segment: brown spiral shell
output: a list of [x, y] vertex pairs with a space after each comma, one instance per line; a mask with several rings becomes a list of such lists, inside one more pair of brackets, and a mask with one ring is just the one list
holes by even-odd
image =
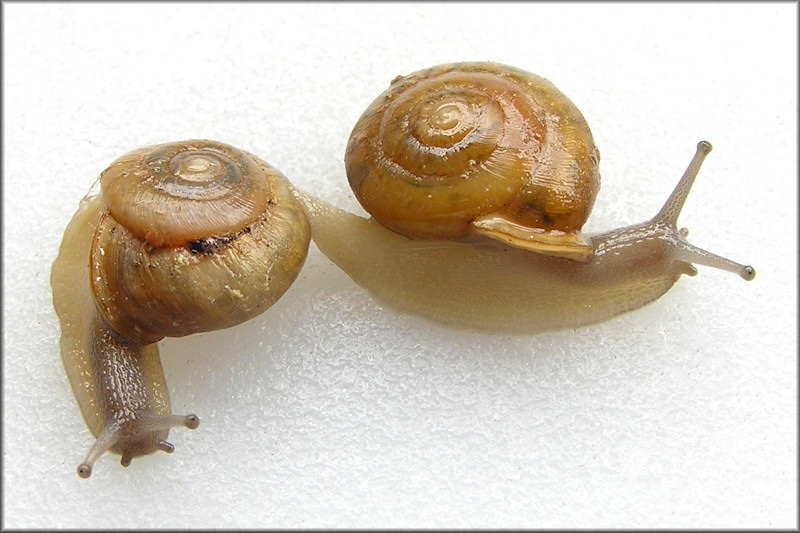
[[260, 314], [277, 300], [294, 281], [306, 257], [311, 232], [306, 219], [293, 197], [287, 180], [280, 172], [251, 154], [222, 143], [192, 140], [143, 148], [122, 156], [101, 174], [101, 192], [107, 207], [96, 229], [90, 254], [90, 282], [97, 306], [110, 326], [125, 338], [139, 344], [149, 344], [167, 336], [181, 336], [233, 326]]
[[155, 246], [177, 246], [212, 235], [230, 235], [253, 223], [264, 211], [270, 196], [269, 183], [255, 158], [231, 146], [222, 143], [206, 141], [189, 141], [142, 148], [128, 153], [114, 161], [101, 175], [102, 192], [111, 215], [139, 238]]
[[500, 64], [475, 62], [440, 65], [398, 78], [366, 109], [354, 128], [344, 157], [349, 181], [360, 203], [374, 218], [391, 229], [414, 238], [439, 238], [458, 239], [477, 232], [518, 246], [544, 250], [556, 243], [588, 249], [579, 232], [589, 215], [599, 188], [599, 155], [587, 123], [575, 105], [549, 81], [528, 72]]

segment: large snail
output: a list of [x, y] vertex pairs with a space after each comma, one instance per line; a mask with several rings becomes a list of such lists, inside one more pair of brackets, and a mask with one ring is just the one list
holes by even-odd
[[309, 214], [313, 238], [321, 251], [358, 283], [394, 307], [452, 325], [490, 331], [528, 333], [589, 325], [641, 307], [663, 295], [682, 274], [695, 275], [694, 262], [734, 272], [749, 281], [755, 277], [754, 269], [707, 252], [686, 242], [688, 230], [676, 228], [677, 219], [702, 162], [712, 146], [701, 141], [688, 169], [658, 214], [646, 222], [591, 236], [580, 231], [591, 210], [599, 185], [599, 154], [587, 124], [577, 107], [548, 80], [518, 69], [494, 63], [456, 63], [437, 66], [397, 79], [368, 107], [354, 127], [345, 156], [346, 173], [358, 200], [373, 218], [367, 219], [342, 211], [309, 194], [295, 190]]
[[309, 225], [284, 176], [259, 158], [222, 143], [200, 140], [158, 145], [135, 150], [114, 161], [100, 176], [100, 194], [87, 196], [67, 227], [51, 275], [54, 304], [61, 326], [61, 355], [75, 395], [86, 422], [97, 439], [77, 471], [81, 477], [90, 477], [93, 464], [106, 450], [119, 453], [124, 467], [135, 457], [161, 450], [172, 453], [173, 447], [165, 440], [171, 426], [198, 427], [196, 415], [172, 415], [156, 342], [165, 336], [176, 337], [229, 327], [255, 317], [272, 305], [291, 286], [306, 258], [310, 237]]

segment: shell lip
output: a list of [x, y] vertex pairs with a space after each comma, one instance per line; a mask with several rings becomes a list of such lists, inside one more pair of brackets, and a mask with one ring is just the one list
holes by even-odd
[[567, 232], [528, 227], [514, 222], [496, 214], [491, 214], [477, 218], [471, 222], [472, 229], [477, 233], [506, 243], [514, 247], [532, 251], [541, 254], [567, 258], [583, 262], [588, 260], [593, 254], [594, 250], [590, 242], [585, 238], [581, 232]]

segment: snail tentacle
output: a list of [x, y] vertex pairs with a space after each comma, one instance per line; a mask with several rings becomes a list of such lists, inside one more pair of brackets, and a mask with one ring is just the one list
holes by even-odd
[[77, 468], [78, 475], [83, 478], [87, 478], [91, 476], [93, 467], [95, 463], [104, 453], [112, 448], [121, 437], [121, 423], [114, 423], [106, 426], [91, 448], [83, 462]]
[[731, 272], [740, 275], [745, 281], [752, 281], [755, 277], [755, 269], [751, 266], [741, 264], [698, 247], [687, 242], [688, 232], [687, 228], [677, 229], [677, 221], [693, 184], [705, 159], [712, 149], [711, 143], [707, 141], [700, 141], [697, 146], [697, 150], [685, 172], [664, 205], [650, 223], [655, 227], [666, 227], [662, 230], [666, 239], [670, 239], [675, 251], [676, 258], [687, 263], [695, 263]]
[[[97, 439], [84, 460], [78, 467], [78, 473], [80, 477], [87, 478], [91, 476], [92, 470], [96, 461], [125, 437], [126, 432], [130, 432], [130, 428], [126, 428], [126, 422], [119, 421], [108, 425]], [[193, 414], [187, 415], [159, 415], [155, 414], [150, 416], [144, 415], [136, 422], [138, 432], [158, 432], [181, 426], [194, 429], [200, 424], [197, 416]], [[158, 449], [167, 453], [173, 453], [175, 447], [164, 440], [159, 440], [156, 445]], [[121, 462], [122, 466], [129, 466], [134, 456], [129, 452], [123, 452]]]
[[62, 328], [62, 360], [83, 416], [97, 440], [77, 472], [88, 478], [96, 461], [106, 450], [121, 455], [121, 465], [128, 466], [134, 458], [160, 450], [171, 454], [174, 448], [167, 440], [169, 428], [183, 426], [194, 430], [200, 422], [196, 415], [172, 415], [156, 342], [165, 336], [175, 337], [234, 326], [259, 315], [277, 301], [294, 281], [304, 263], [310, 238], [309, 224], [293, 197], [290, 184], [282, 174], [256, 156], [222, 143], [203, 140], [191, 140], [137, 149], [117, 159], [101, 174], [99, 192], [95, 184], [68, 225], [51, 273], [54, 304]]
[[357, 282], [390, 306], [457, 327], [487, 331], [530, 333], [583, 326], [600, 322], [648, 304], [667, 292], [682, 275], [696, 275], [694, 262], [738, 273], [745, 279], [752, 279], [756, 271], [687, 243], [688, 230], [676, 228], [679, 213], [711, 144], [702, 141], [686, 172], [658, 214], [648, 221], [590, 236], [579, 231], [589, 214], [599, 187], [599, 154], [586, 121], [573, 103], [546, 79], [497, 63], [456, 63], [441, 65], [396, 78], [389, 88], [369, 105], [353, 129], [345, 157], [348, 180], [359, 202], [372, 217], [368, 220], [345, 212], [307, 193], [297, 191], [312, 223], [312, 235], [320, 250]]

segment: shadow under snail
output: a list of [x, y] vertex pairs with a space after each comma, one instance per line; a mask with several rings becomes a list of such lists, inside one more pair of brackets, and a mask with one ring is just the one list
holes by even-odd
[[68, 225], [51, 273], [54, 306], [60, 321], [62, 359], [82, 414], [97, 440], [77, 470], [81, 477], [90, 477], [94, 462], [107, 450], [122, 455], [121, 464], [128, 467], [132, 458], [161, 450], [172, 453], [174, 447], [166, 441], [170, 427], [198, 427], [199, 421], [196, 415], [172, 415], [156, 342], [166, 336], [175, 337], [230, 327], [253, 318], [269, 308], [290, 287], [305, 261], [310, 239], [308, 220], [290, 192], [290, 185], [281, 173], [255, 156], [222, 143], [194, 140], [140, 148], [117, 159], [100, 175], [100, 195], [90, 191]]
[[581, 234], [599, 188], [599, 154], [588, 125], [577, 107], [549, 81], [520, 69], [494, 63], [447, 63], [397, 78], [366, 109], [353, 129], [345, 154], [346, 175], [357, 198], [372, 218], [368, 219], [343, 211], [308, 193], [294, 189], [310, 219], [313, 239], [321, 251], [362, 287], [395, 308], [453, 326], [495, 332], [531, 333], [590, 325], [646, 305], [666, 293], [682, 274], [696, 275], [693, 262], [730, 271], [752, 281], [756, 271], [687, 243], [688, 230], [677, 228], [677, 219], [703, 160], [712, 148], [709, 142], [700, 142], [690, 165], [660, 211], [649, 221], [595, 235]]

